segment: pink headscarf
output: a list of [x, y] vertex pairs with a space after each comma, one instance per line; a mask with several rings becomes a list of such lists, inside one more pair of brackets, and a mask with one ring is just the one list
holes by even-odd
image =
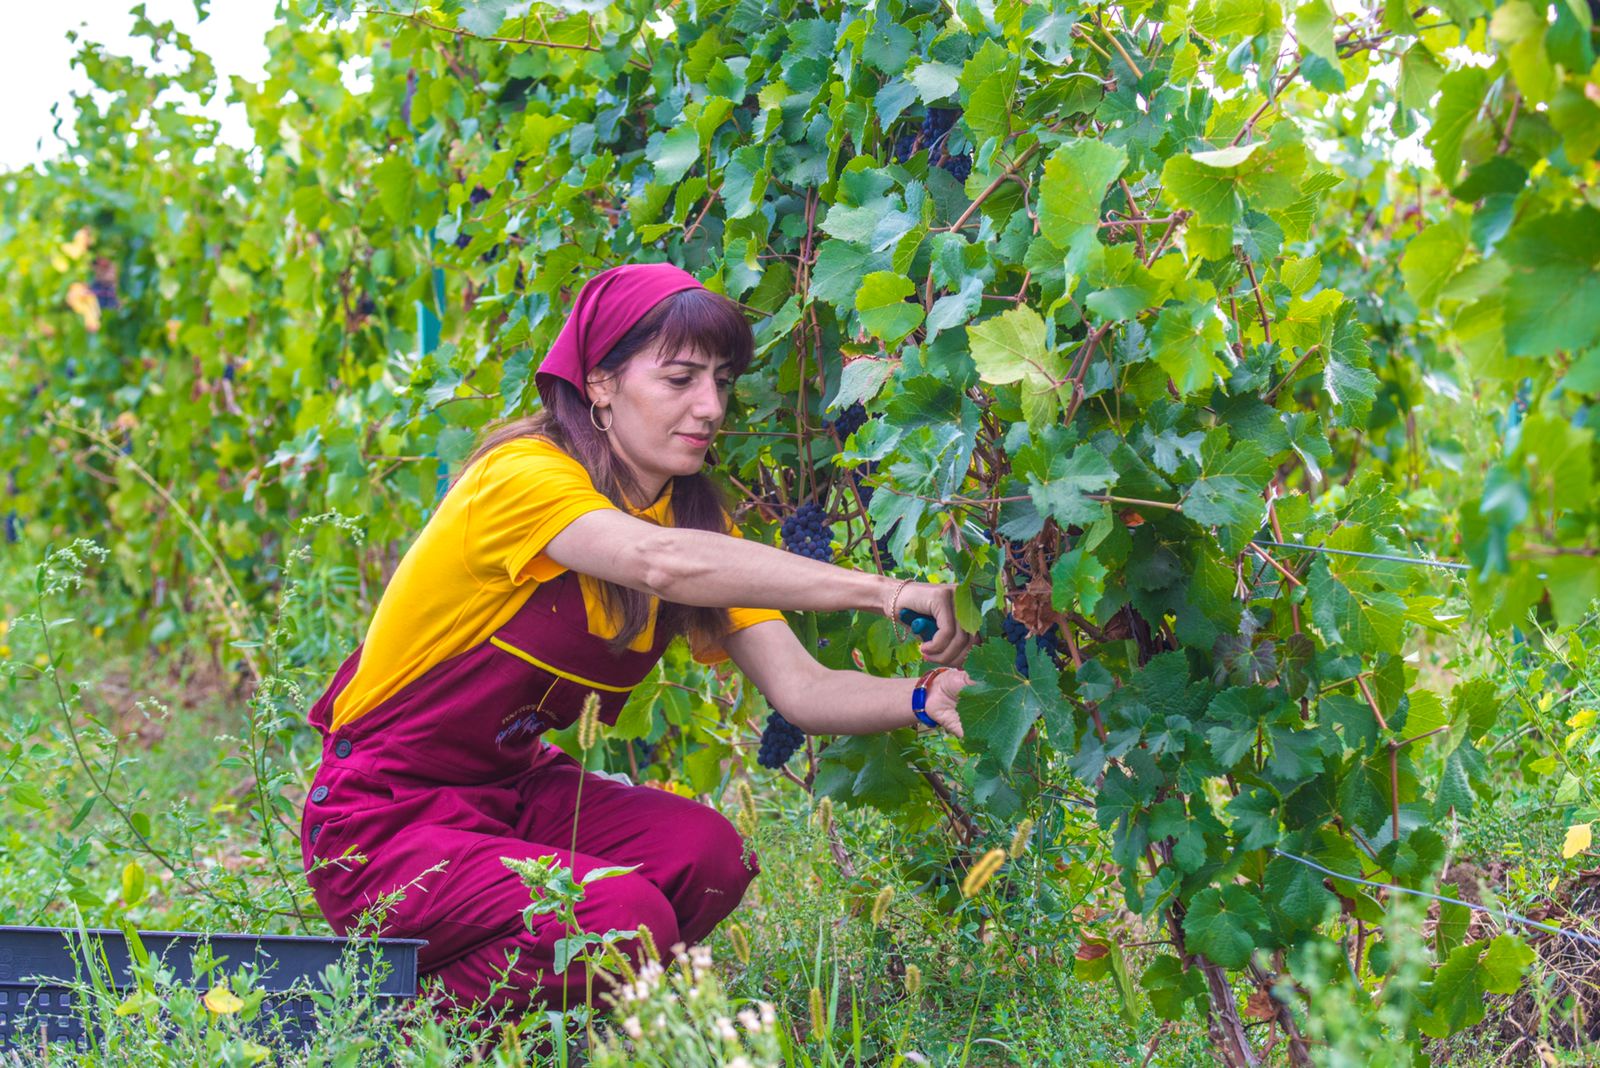
[[574, 306], [555, 341], [535, 374], [536, 385], [544, 385], [548, 378], [559, 378], [573, 384], [587, 400], [586, 375], [641, 318], [663, 299], [681, 291], [705, 288], [694, 276], [669, 263], [626, 264], [610, 268], [590, 278], [581, 289]]

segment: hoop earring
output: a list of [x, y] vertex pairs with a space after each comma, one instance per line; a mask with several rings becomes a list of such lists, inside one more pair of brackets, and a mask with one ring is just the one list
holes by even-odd
[[596, 403], [592, 401], [589, 411], [591, 422], [595, 429], [603, 433], [609, 431], [614, 423], [614, 413], [611, 421], [603, 426], [599, 423], [596, 413]]

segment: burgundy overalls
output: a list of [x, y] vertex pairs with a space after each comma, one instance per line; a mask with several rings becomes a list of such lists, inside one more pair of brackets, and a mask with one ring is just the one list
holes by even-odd
[[[589, 633], [579, 578], [570, 572], [537, 588], [522, 609], [489, 640], [430, 669], [377, 707], [333, 732], [329, 728], [333, 703], [357, 669], [361, 648], [349, 656], [308, 716], [324, 735], [323, 759], [302, 815], [302, 851], [311, 889], [330, 924], [342, 934], [357, 926], [363, 912], [389, 899], [379, 931], [386, 936], [426, 939], [420, 970], [438, 977], [447, 995], [495, 1007], [539, 1004], [582, 1003], [585, 971], [574, 963], [560, 976], [552, 972], [554, 942], [570, 933], [551, 917], [539, 917], [531, 933], [523, 923], [530, 892], [500, 859], [557, 855], [579, 875], [597, 866], [639, 865], [636, 872], [591, 883], [576, 913], [583, 931], [599, 933], [648, 926], [660, 948], [701, 939], [735, 908], [759, 867], [728, 820], [715, 810], [670, 793], [584, 774], [575, 760], [540, 739], [543, 731], [572, 725], [588, 692], [600, 693], [602, 722], [614, 723], [631, 689], [649, 674], [670, 638], [660, 626], [651, 650], [613, 656], [604, 640]], [[570, 852], [579, 777], [583, 778], [576, 853]], [[491, 1000], [490, 987], [509, 979]], [[338, 860], [356, 853], [365, 861]]]

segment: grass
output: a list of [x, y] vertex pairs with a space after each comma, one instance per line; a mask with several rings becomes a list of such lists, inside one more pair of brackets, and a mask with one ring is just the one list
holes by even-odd
[[[709, 939], [710, 962], [673, 964], [603, 1025], [587, 1055], [594, 1065], [780, 1063], [787, 1065], [1195, 1065], [1215, 1063], [1203, 1022], [1191, 1012], [1175, 1024], [1155, 1018], [1137, 980], [1156, 953], [1137, 918], [1123, 914], [1103, 832], [1080, 804], [1048, 805], [1029, 836], [991, 818], [962, 861], [944, 825], [865, 810], [836, 811], [774, 773], [724, 761], [710, 802], [743, 824], [764, 868], [739, 908]], [[285, 688], [260, 699], [202, 633], [137, 657], [108, 649], [93, 630], [93, 590], [58, 590], [85, 603], [82, 620], [52, 618], [47, 652], [21, 577], [0, 575], [10, 668], [0, 671], [0, 791], [7, 817], [0, 838], [0, 923], [282, 933], [328, 933], [305, 892], [292, 831], [321, 746], [302, 718], [306, 694]], [[318, 999], [320, 1042], [307, 1054], [251, 1031], [247, 1009], [217, 1013], [200, 991], [150, 968], [134, 989], [97, 986], [89, 973], [78, 993], [107, 1038], [101, 1052], [81, 1058], [62, 1047], [38, 1052], [23, 1063], [565, 1064], [568, 1048], [535, 1016], [496, 1046], [458, 1020], [437, 1020], [421, 1001], [403, 1012], [378, 1011], [368, 977], [347, 966], [304, 993]], [[1470, 900], [1482, 882], [1500, 907], [1527, 914], [1549, 904], [1590, 860], [1560, 856], [1565, 825], [1593, 815], [1573, 774], [1591, 772], [1600, 736], [1588, 727], [1595, 702], [1587, 661], [1559, 667], [1521, 655], [1498, 676], [1507, 700], [1475, 809], [1450, 824], [1450, 881]], [[1507, 1053], [1505, 1020], [1525, 1021], [1542, 1036], [1575, 1010], [1557, 986], [1571, 965], [1540, 959], [1522, 996], [1497, 1000], [1484, 1024], [1428, 1048], [1436, 1063], [1493, 1064]], [[1329, 1026], [1329, 1064], [1357, 1063], [1384, 1034], [1364, 1015], [1367, 991], [1336, 1012], [1326, 996], [1311, 1003]], [[1123, 944], [1134, 991], [1126, 1006], [1113, 982], [1085, 978], [1109, 962], [1077, 959], [1086, 938]], [[1001, 872], [969, 898], [961, 888], [967, 863], [994, 847], [1010, 852]], [[247, 1005], [260, 990], [248, 975], [210, 977]], [[1581, 1063], [1586, 1051], [1554, 1050], [1558, 1063]], [[1471, 936], [1488, 938], [1502, 927], [1477, 920]], [[321, 685], [320, 669], [305, 669], [300, 690]], [[1517, 698], [1544, 706], [1518, 716]], [[258, 804], [262, 795], [280, 798], [264, 816]], [[693, 773], [680, 754], [673, 775]]]
[[[909, 829], [872, 811], [841, 812], [832, 817], [839, 849], [832, 848], [807, 795], [782, 778], [760, 771], [752, 782], [759, 817], [753, 838], [764, 869], [739, 909], [708, 942], [730, 1013], [771, 1002], [786, 1063], [798, 1065], [881, 1064], [1139, 1064], [1180, 1065], [1209, 1063], [1203, 1027], [1194, 1021], [1170, 1034], [1150, 1015], [1128, 1020], [1110, 988], [1074, 977], [1075, 933], [1093, 909], [1043, 900], [1024, 875], [1045, 860], [1022, 858], [980, 898], [962, 903], [952, 871], [939, 872], [943, 832]], [[247, 689], [199, 639], [142, 658], [109, 652], [86, 625], [69, 622], [51, 628], [51, 649], [75, 724], [69, 733], [53, 682], [39, 671], [42, 645], [24, 624], [11, 627], [12, 661], [26, 666], [6, 680], [5, 742], [20, 756], [5, 781], [8, 819], [0, 855], [0, 923], [175, 930], [329, 933], [314, 913], [300, 929], [291, 916], [251, 909], [251, 901], [272, 900], [272, 865], [253, 815], [251, 765], [240, 753], [250, 708]], [[204, 1006], [202, 990], [178, 989], [153, 973], [139, 991], [81, 988], [82, 1001], [114, 1038], [103, 1052], [71, 1063], [175, 1063], [200, 1052], [217, 1063], [299, 1059]], [[358, 976], [334, 975], [340, 996], [322, 998], [323, 1028], [342, 1037], [342, 1063], [362, 1063], [394, 1037], [393, 1023], [374, 1022]], [[413, 1047], [457, 1062], [482, 1057], [557, 1063], [545, 1035], [533, 1028], [520, 1053], [486, 1052], [468, 1032], [413, 1014], [404, 1021]], [[288, 810], [296, 810], [318, 753], [316, 734], [300, 722], [280, 728], [272, 744]], [[1081, 814], [1057, 830], [1081, 838], [1100, 834]], [[14, 583], [4, 594], [15, 617], [26, 592]], [[253, 989], [247, 977], [232, 984], [247, 1002]], [[69, 742], [75, 732], [92, 775]], [[873, 908], [886, 886], [894, 889], [882, 908]]]

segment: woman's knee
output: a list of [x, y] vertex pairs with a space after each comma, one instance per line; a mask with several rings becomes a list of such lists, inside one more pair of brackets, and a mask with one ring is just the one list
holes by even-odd
[[664, 949], [680, 939], [679, 921], [673, 905], [656, 885], [639, 873], [628, 873], [599, 879], [586, 885], [584, 898], [577, 908], [577, 915], [581, 928], [587, 933], [603, 935], [610, 930], [624, 931], [647, 927], [657, 946]]
[[683, 940], [692, 943], [702, 939], [737, 907], [751, 882], [760, 869], [753, 852], [734, 826], [716, 810], [701, 807], [699, 814], [677, 839], [686, 869], [672, 896]]

